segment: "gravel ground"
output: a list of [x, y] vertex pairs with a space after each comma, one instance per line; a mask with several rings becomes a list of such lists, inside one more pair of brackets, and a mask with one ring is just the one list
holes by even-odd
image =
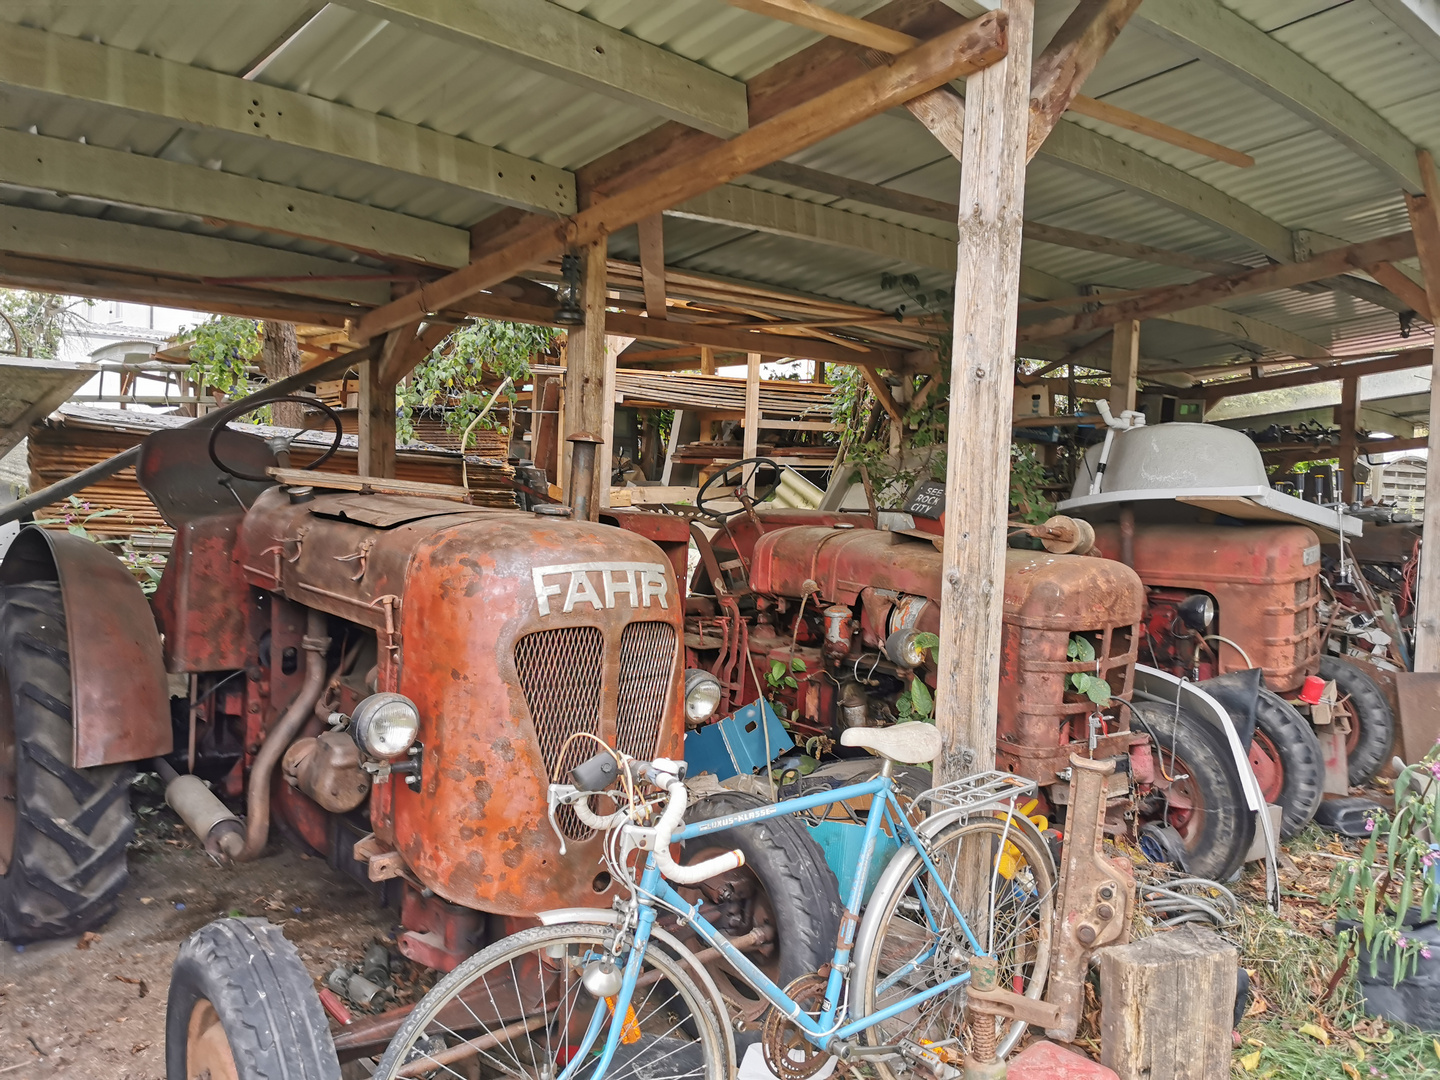
[[324, 864], [274, 840], [263, 858], [232, 870], [217, 867], [167, 809], [142, 814], [142, 824], [130, 857], [131, 881], [116, 915], [94, 936], [15, 947], [0, 942], [0, 1080], [61, 1077], [90, 1080], [163, 1080], [165, 1011], [171, 966], [180, 944], [190, 933], [211, 920], [229, 914], [264, 916], [282, 925], [314, 976], [320, 978], [339, 962], [356, 963], [373, 940], [387, 940], [397, 914], [375, 906], [363, 888]]

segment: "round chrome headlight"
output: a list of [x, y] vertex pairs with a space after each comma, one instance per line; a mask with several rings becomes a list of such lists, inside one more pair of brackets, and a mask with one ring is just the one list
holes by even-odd
[[1207, 594], [1197, 593], [1190, 596], [1177, 607], [1177, 612], [1181, 621], [1189, 628], [1203, 633], [1213, 626], [1216, 615], [1216, 606], [1214, 600]]
[[700, 723], [709, 719], [715, 711], [720, 701], [722, 690], [720, 683], [712, 674], [699, 669], [687, 669], [685, 679], [685, 708], [687, 720], [693, 723]]
[[376, 759], [387, 759], [406, 752], [416, 740], [420, 718], [417, 707], [409, 698], [397, 693], [375, 693], [361, 701], [355, 709], [351, 718], [352, 737], [363, 752]]

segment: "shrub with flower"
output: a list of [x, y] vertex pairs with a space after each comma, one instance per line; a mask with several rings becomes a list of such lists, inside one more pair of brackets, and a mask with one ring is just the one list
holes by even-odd
[[1406, 766], [1394, 783], [1394, 812], [1380, 811], [1366, 822], [1367, 841], [1358, 859], [1339, 864], [1332, 878], [1332, 902], [1338, 903], [1340, 917], [1353, 919], [1359, 927], [1338, 934], [1342, 955], [1355, 944], [1357, 936], [1364, 952], [1368, 952], [1372, 979], [1382, 959], [1392, 959], [1396, 985], [1416, 970], [1420, 961], [1432, 959], [1427, 943], [1407, 937], [1405, 929], [1428, 922], [1440, 908], [1440, 769], [1440, 741], [1417, 762]]

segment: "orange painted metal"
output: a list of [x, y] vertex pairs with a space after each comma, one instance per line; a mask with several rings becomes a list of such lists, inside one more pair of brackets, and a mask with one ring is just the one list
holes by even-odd
[[20, 531], [0, 567], [0, 584], [39, 580], [58, 580], [67, 617], [67, 634], [72, 676], [73, 764], [80, 768], [146, 759], [171, 752], [172, 740], [167, 683], [155, 621], [142, 590], [129, 570], [107, 548], [80, 537], [32, 526]]
[[[1215, 632], [1240, 644], [1255, 666], [1263, 668], [1266, 686], [1279, 693], [1293, 693], [1318, 667], [1321, 646], [1320, 627], [1314, 611], [1319, 599], [1320, 544], [1317, 535], [1306, 526], [1282, 524], [1232, 527], [1200, 524], [1170, 525], [1136, 523], [1134, 538], [1134, 568], [1147, 587], [1205, 592], [1215, 598], [1218, 616]], [[1113, 524], [1096, 525], [1097, 549], [1108, 559], [1118, 559], [1120, 552], [1119, 528]], [[1249, 667], [1234, 649], [1215, 642], [1219, 657], [1217, 675]]]

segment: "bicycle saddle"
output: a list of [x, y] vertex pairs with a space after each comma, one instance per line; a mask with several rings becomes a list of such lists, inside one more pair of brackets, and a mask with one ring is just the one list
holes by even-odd
[[912, 721], [881, 728], [864, 727], [848, 728], [841, 735], [841, 745], [864, 747], [892, 760], [907, 764], [919, 764], [932, 761], [939, 755], [942, 745], [941, 735], [933, 724], [917, 721]]

